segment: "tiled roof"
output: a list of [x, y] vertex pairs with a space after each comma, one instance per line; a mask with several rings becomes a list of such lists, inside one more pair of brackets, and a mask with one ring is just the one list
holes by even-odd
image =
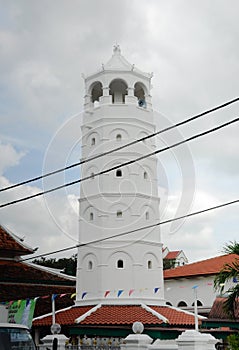
[[[140, 305], [103, 305], [100, 307], [87, 306], [75, 307], [77, 306], [64, 310], [56, 312], [56, 322], [62, 325], [76, 325], [76, 319], [81, 317], [80, 325], [89, 326], [114, 326], [131, 325], [136, 321], [140, 321], [145, 325], [152, 325], [156, 326], [165, 323], [162, 319], [167, 318], [169, 325], [179, 326], [190, 325], [194, 325], [194, 315], [166, 306], [147, 306], [146, 308]], [[34, 320], [33, 324], [35, 327], [42, 326], [47, 326], [51, 325], [52, 319], [52, 315], [47, 315]], [[88, 312], [92, 309], [96, 311]]]
[[166, 259], [171, 259], [169, 260], [173, 259], [176, 259], [180, 252], [181, 251], [171, 251], [163, 258]]
[[18, 237], [2, 226], [0, 224], [0, 256], [5, 257], [11, 257], [25, 255], [34, 253], [34, 249], [28, 247], [24, 244], [22, 242], [19, 237]]
[[[208, 319], [217, 320], [227, 320], [230, 318], [224, 308], [223, 305], [226, 300], [226, 298], [221, 297], [217, 297], [214, 302], [209, 314]], [[238, 299], [236, 304], [235, 311], [235, 321], [239, 322], [239, 299]]]
[[226, 263], [231, 263], [237, 259], [239, 258], [238, 255], [234, 254], [227, 254], [229, 255], [224, 255], [201, 261], [181, 266], [172, 269], [166, 270], [164, 272], [164, 278], [165, 280], [175, 278], [190, 277], [194, 276], [213, 275], [219, 273], [219, 272], [223, 267]]

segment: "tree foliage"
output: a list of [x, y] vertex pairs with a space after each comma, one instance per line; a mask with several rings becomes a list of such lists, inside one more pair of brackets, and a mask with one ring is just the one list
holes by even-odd
[[[214, 288], [222, 293], [224, 292], [225, 283], [231, 281], [233, 278], [236, 282], [239, 277], [239, 243], [235, 242], [230, 242], [224, 247], [223, 252], [227, 254], [238, 254], [238, 260], [236, 257], [235, 261], [229, 264], [225, 264], [219, 274], [215, 277], [214, 282]], [[238, 282], [235, 286], [227, 290], [226, 293], [228, 295], [226, 300], [224, 304], [224, 308], [227, 312], [230, 317], [235, 318], [235, 311], [239, 294], [239, 286]]]
[[35, 259], [33, 262], [36, 264], [52, 268], [56, 268], [57, 269], [62, 270], [62, 272], [69, 275], [76, 276], [77, 256], [76, 254], [68, 258], [61, 258], [57, 260], [58, 259], [54, 258], [47, 259], [44, 257], [39, 258], [41, 259]]

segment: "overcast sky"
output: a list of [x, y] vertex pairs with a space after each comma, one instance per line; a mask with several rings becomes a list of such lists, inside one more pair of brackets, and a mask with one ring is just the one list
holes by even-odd
[[[157, 129], [180, 121], [200, 112], [239, 96], [239, 24], [238, 19], [239, 1], [202, 0], [148, 1], [65, 0], [37, 1], [23, 0], [1, 1], [0, 34], [0, 186], [3, 187], [80, 160], [80, 128], [84, 91], [82, 73], [88, 74], [96, 71], [111, 57], [113, 45], [118, 43], [125, 58], [143, 71], [154, 73], [152, 95]], [[161, 198], [161, 216], [162, 220], [206, 208], [239, 198], [238, 123], [189, 143], [159, 156], [159, 191]], [[25, 239], [26, 244], [38, 248], [39, 253], [51, 251], [76, 244], [77, 240], [79, 185], [65, 190], [0, 209], [0, 223]], [[161, 225], [162, 241], [171, 250], [183, 250], [190, 262], [218, 255], [226, 242], [238, 239], [238, 204], [228, 207], [191, 218], [177, 225]], [[211, 114], [159, 138], [158, 145], [170, 144], [238, 117], [239, 103]], [[37, 182], [1, 194], [1, 204], [41, 190], [79, 177], [79, 168], [69, 173], [54, 177], [45, 183]], [[69, 256], [76, 251], [71, 251], [64, 254]]]

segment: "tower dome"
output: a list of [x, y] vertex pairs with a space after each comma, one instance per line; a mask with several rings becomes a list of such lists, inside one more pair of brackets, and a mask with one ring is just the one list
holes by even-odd
[[122, 56], [120, 48], [117, 44], [113, 50], [113, 55], [107, 63], [102, 65], [101, 69], [95, 73], [85, 77], [85, 95], [84, 112], [82, 126], [82, 158], [86, 160], [93, 159], [84, 163], [81, 169], [81, 177], [90, 179], [81, 183], [79, 206], [79, 239], [77, 277], [77, 290], [76, 305], [104, 303], [115, 304], [130, 304], [134, 303], [164, 304], [163, 280], [162, 247], [159, 226], [153, 225], [159, 222], [159, 203], [157, 179], [157, 157], [153, 156], [134, 161], [138, 158], [151, 152], [156, 148], [153, 139], [135, 143], [127, 147], [125, 145], [155, 132], [155, 127], [150, 95], [152, 74], [142, 72]]

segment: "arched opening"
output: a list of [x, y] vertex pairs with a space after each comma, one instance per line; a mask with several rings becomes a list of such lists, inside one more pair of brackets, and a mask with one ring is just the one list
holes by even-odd
[[173, 305], [169, 302], [166, 302], [166, 305], [172, 306]]
[[143, 176], [144, 179], [148, 179], [148, 174], [145, 170]]
[[148, 269], [152, 269], [152, 261], [150, 260], [149, 259], [147, 263]]
[[145, 89], [141, 83], [137, 82], [134, 87], [134, 94], [137, 98], [138, 100], [138, 104], [141, 108], [142, 107], [146, 108], [145, 91]]
[[95, 101], [99, 101], [100, 96], [104, 95], [103, 94], [102, 85], [100, 82], [96, 82], [93, 86], [92, 90], [91, 91], [91, 99], [94, 104]]
[[145, 219], [148, 220], [149, 220], [149, 214], [148, 210], [145, 214]]
[[93, 262], [92, 261], [88, 261], [88, 270], [92, 270], [93, 268]]
[[116, 79], [112, 81], [109, 86], [110, 90], [110, 95], [112, 95], [112, 103], [125, 103], [125, 97], [127, 94], [127, 86], [125, 82], [123, 80], [119, 79]]
[[122, 269], [124, 268], [124, 263], [122, 259], [119, 259], [117, 262], [117, 268]]
[[92, 172], [91, 175], [90, 174], [92, 181], [94, 178], [94, 172]]
[[123, 215], [121, 210], [118, 210], [116, 213], [117, 218], [122, 218]]
[[96, 142], [96, 141], [95, 137], [92, 137], [91, 140], [91, 146], [94, 146]]
[[122, 170], [121, 169], [117, 169], [116, 172], [116, 177], [122, 177]]
[[[202, 302], [199, 300], [197, 300], [197, 306], [203, 306]], [[194, 302], [193, 301], [192, 306], [194, 306]]]
[[93, 212], [90, 212], [89, 218], [91, 222], [92, 221], [94, 220], [94, 216]]
[[187, 306], [186, 302], [182, 301], [180, 301], [177, 306], [180, 307], [187, 307]]
[[122, 135], [121, 134], [117, 134], [116, 137], [116, 141], [120, 142], [122, 139]]

